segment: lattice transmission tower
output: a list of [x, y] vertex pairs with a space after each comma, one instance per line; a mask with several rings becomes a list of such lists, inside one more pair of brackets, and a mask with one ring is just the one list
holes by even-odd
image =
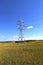
[[24, 33], [23, 35], [24, 29], [24, 24], [23, 20], [19, 20], [18, 23], [19, 29], [18, 27], [19, 31], [19, 35], [18, 39], [19, 41], [23, 41], [24, 39]]

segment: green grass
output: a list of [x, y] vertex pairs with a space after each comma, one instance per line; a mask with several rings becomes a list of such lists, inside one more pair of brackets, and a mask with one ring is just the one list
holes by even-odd
[[18, 43], [13, 42], [7, 43], [0, 43], [0, 65], [43, 65], [43, 41], [31, 41], [33, 42], [29, 41], [31, 42]]

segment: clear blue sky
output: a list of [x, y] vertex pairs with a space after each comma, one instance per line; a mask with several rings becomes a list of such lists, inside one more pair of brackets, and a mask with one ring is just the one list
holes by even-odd
[[42, 37], [43, 39], [43, 0], [0, 0], [0, 39], [1, 41], [6, 40], [13, 40], [18, 37], [18, 31], [17, 27], [18, 21], [20, 18], [23, 19], [25, 25], [28, 26], [34, 26], [32, 27], [34, 28], [30, 29], [25, 28], [24, 36], [25, 38], [38, 37]]

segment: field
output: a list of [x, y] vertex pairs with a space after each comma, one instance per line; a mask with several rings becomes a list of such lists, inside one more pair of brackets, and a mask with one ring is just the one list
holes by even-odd
[[1, 43], [0, 41], [0, 65], [43, 65], [43, 41], [37, 41], [39, 40], [35, 41], [32, 41], [20, 43], [14, 42], [6, 42], [4, 43], [5, 42]]

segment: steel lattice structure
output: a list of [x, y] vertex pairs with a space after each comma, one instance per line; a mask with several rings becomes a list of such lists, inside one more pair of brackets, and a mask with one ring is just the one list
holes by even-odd
[[24, 28], [24, 24], [23, 20], [19, 20], [18, 23], [19, 29], [18, 27], [19, 31], [19, 35], [18, 39], [19, 41], [23, 41], [24, 36], [23, 35]]

